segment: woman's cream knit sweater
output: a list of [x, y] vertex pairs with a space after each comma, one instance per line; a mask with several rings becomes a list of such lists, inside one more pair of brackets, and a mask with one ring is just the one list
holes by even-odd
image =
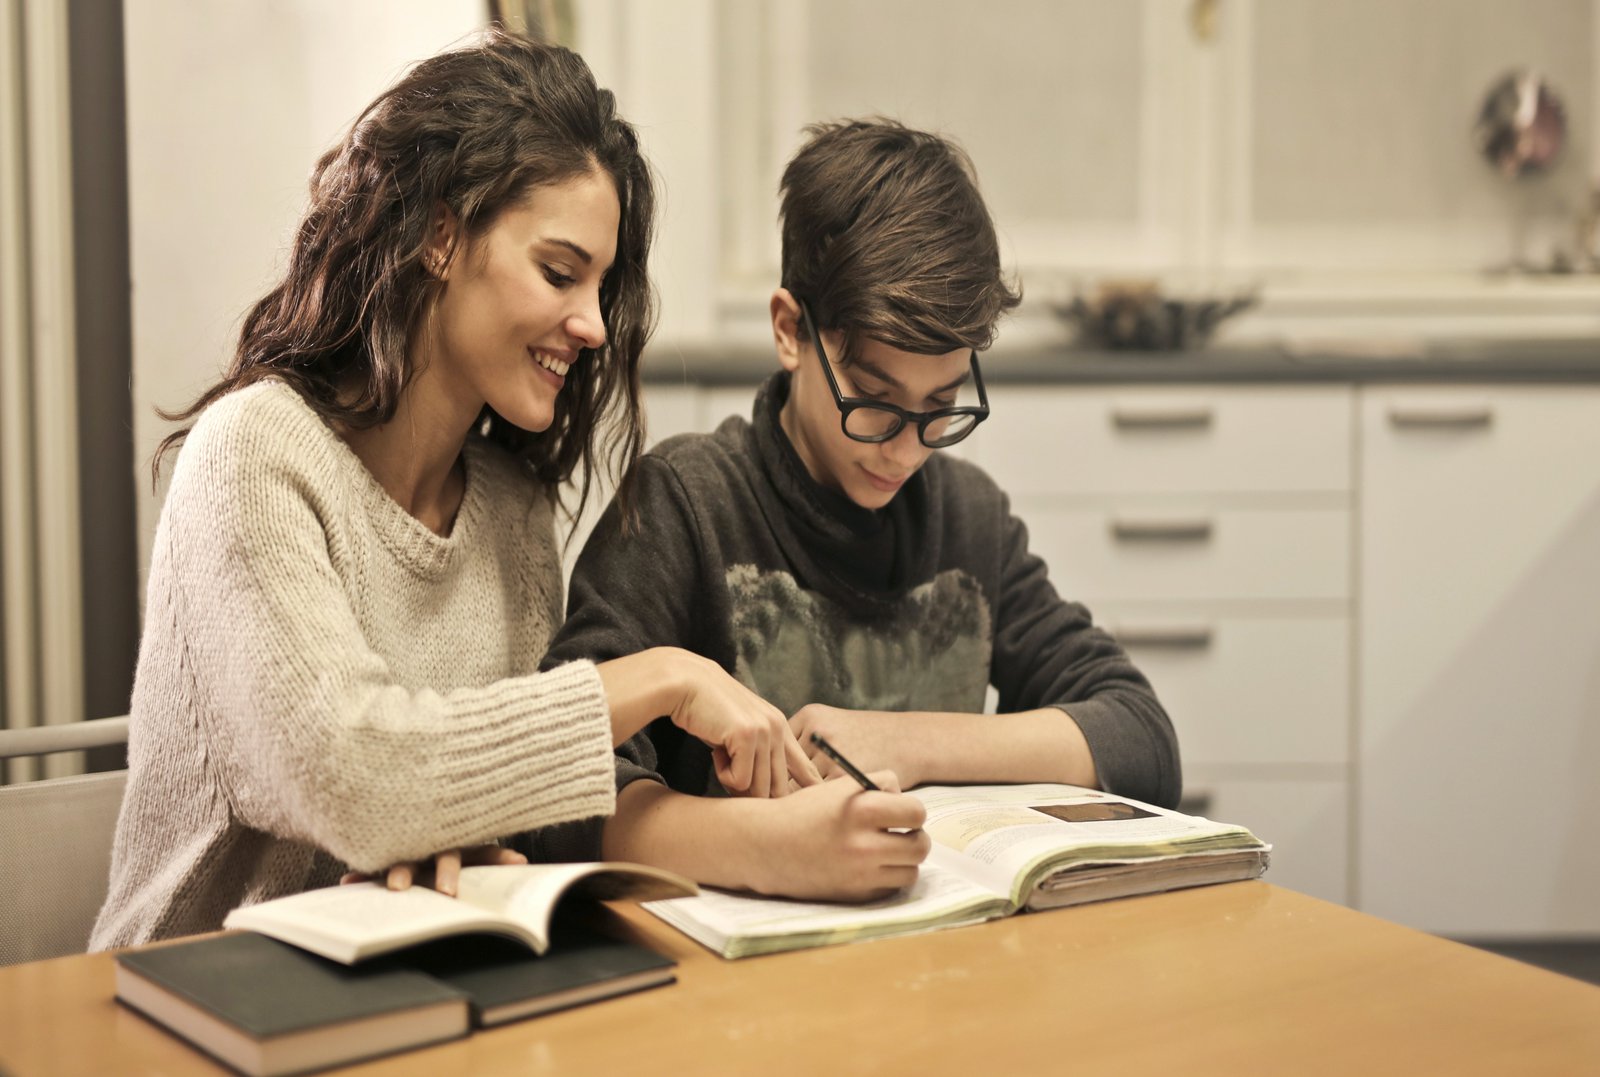
[[535, 673], [561, 615], [560, 563], [546, 490], [507, 454], [475, 438], [466, 446], [466, 493], [448, 539], [428, 530], [390, 498], [345, 443], [284, 383], [269, 382], [234, 392], [205, 410], [181, 450], [155, 539], [131, 714], [129, 780], [115, 839], [110, 890], [90, 943], [100, 949], [217, 928], [230, 908], [336, 882], [347, 866], [366, 871], [558, 822], [609, 814], [614, 808], [613, 758], [607, 709], [598, 673], [587, 661]]

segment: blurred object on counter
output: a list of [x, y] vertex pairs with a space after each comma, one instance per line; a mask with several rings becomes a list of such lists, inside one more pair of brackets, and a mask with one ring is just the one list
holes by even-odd
[[1147, 278], [1102, 281], [1089, 296], [1076, 292], [1068, 303], [1052, 306], [1057, 314], [1075, 327], [1078, 344], [1120, 350], [1177, 350], [1203, 347], [1221, 321], [1256, 304], [1258, 297], [1254, 289], [1221, 296], [1181, 298], [1163, 295], [1160, 284]]
[[1473, 129], [1474, 140], [1485, 159], [1507, 180], [1517, 181], [1516, 193], [1511, 195], [1512, 219], [1511, 256], [1505, 265], [1490, 269], [1490, 273], [1545, 275], [1591, 273], [1600, 270], [1596, 239], [1600, 194], [1593, 189], [1580, 194], [1570, 243], [1554, 243], [1545, 255], [1532, 256], [1527, 252], [1530, 238], [1531, 189], [1525, 181], [1538, 179], [1553, 171], [1566, 143], [1566, 111], [1561, 99], [1545, 77], [1526, 68], [1505, 74], [1490, 86]]
[[1493, 84], [1482, 106], [1474, 131], [1480, 150], [1488, 161], [1507, 177], [1518, 178], [1542, 172], [1552, 165], [1564, 147], [1566, 130], [1565, 109], [1560, 99], [1542, 76], [1532, 71], [1522, 70], [1507, 74]]

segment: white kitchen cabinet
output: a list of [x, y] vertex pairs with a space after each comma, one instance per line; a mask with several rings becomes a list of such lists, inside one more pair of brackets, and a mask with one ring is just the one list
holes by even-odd
[[1032, 549], [1047, 561], [1060, 589], [1084, 601], [1140, 599], [1166, 602], [1317, 599], [1343, 602], [1349, 594], [1349, 513], [1347, 508], [1256, 505], [1241, 509], [1179, 495], [1135, 503], [1120, 498], [1089, 505], [1076, 501], [1063, 505], [1038, 494], [1013, 498], [1013, 508], [1029, 526]]
[[1358, 903], [1362, 910], [1430, 931], [1466, 937], [1600, 934], [1600, 676], [1600, 385], [1547, 386], [1377, 387], [1362, 390], [1361, 406], [1359, 671]]
[[1246, 825], [1275, 846], [1271, 881], [1343, 904], [1349, 900], [1350, 704], [1350, 606], [1352, 582], [1353, 390], [1348, 386], [1004, 386], [990, 392], [995, 417], [979, 431], [973, 455], [1012, 496], [1013, 509], [1029, 525], [1031, 549], [1044, 558], [1062, 595], [1082, 602], [1118, 637], [1157, 690], [1179, 733], [1189, 807], [1215, 818]]
[[989, 387], [992, 417], [976, 434], [981, 462], [1011, 495], [1100, 495], [1122, 499], [1150, 494], [1347, 494], [1351, 487], [1351, 392], [1348, 386], [1178, 386], [1046, 387], [1009, 384]]
[[1192, 775], [1195, 767], [1317, 768], [1325, 776], [1342, 776], [1350, 758], [1349, 618], [1334, 616], [1295, 616], [1243, 609], [1153, 615], [1148, 605], [1096, 603], [1094, 615], [1136, 658], [1139, 667], [1159, 689], [1163, 702], [1180, 723], [1182, 755], [1186, 773]]

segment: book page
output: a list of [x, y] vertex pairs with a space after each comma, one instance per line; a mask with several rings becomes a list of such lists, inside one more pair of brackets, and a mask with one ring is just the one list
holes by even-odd
[[445, 935], [478, 931], [495, 933], [518, 939], [539, 954], [548, 948], [548, 925], [557, 901], [571, 891], [599, 899], [630, 897], [647, 899], [695, 893], [695, 884], [672, 873], [640, 865], [612, 863], [567, 863], [563, 864], [470, 866], [461, 870], [457, 897], [449, 897], [421, 885], [393, 892], [377, 881], [314, 890], [234, 910], [223, 926], [256, 931], [346, 963]]
[[672, 873], [640, 865], [611, 862], [580, 862], [576, 863], [471, 866], [461, 870], [457, 896], [460, 901], [516, 922], [537, 942], [535, 950], [542, 953], [548, 946], [549, 921], [559, 900], [569, 893], [581, 893], [596, 900], [634, 899], [647, 900], [691, 894], [697, 889], [692, 882]]
[[1099, 791], [1057, 784], [1025, 785], [954, 787], [931, 786], [911, 791], [928, 807], [926, 829], [936, 844], [939, 862], [972, 878], [975, 882], [1008, 895], [1013, 903], [1020, 906], [1045, 873], [1076, 863], [1143, 860], [1221, 849], [1261, 847], [1245, 828], [1214, 822]]
[[223, 927], [253, 930], [345, 963], [427, 939], [461, 931], [493, 929], [505, 931], [508, 926], [480, 910], [418, 885], [403, 891], [390, 891], [380, 883], [366, 882], [315, 890], [237, 909], [227, 916]]
[[959, 874], [925, 862], [912, 889], [869, 904], [807, 902], [707, 889], [695, 897], [645, 903], [644, 908], [711, 948], [730, 957], [907, 933], [1000, 916], [1008, 911], [1004, 899]]

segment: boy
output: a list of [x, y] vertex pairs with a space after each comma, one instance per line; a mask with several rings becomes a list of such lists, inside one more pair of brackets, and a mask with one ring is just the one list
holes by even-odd
[[[712, 434], [670, 439], [640, 461], [634, 478], [642, 534], [622, 537], [614, 505], [587, 545], [573, 575], [568, 619], [544, 664], [603, 659], [665, 644], [706, 655], [784, 711], [822, 774], [839, 773], [809, 742], [817, 731], [890, 790], [925, 782], [1056, 781], [1103, 788], [1170, 807], [1179, 798], [1180, 776], [1175, 733], [1147, 682], [1082, 607], [1059, 599], [1002, 492], [977, 467], [943, 453], [987, 418], [978, 354], [990, 344], [998, 318], [1020, 300], [1001, 275], [996, 235], [965, 155], [943, 139], [886, 121], [819, 124], [782, 177], [782, 282], [769, 303], [779, 370], [760, 389], [751, 422], [730, 417]], [[909, 884], [927, 848], [920, 802], [897, 792], [866, 792], [852, 781], [829, 781], [772, 801], [719, 797], [709, 752], [664, 721], [619, 749], [619, 799], [594, 853], [673, 868], [709, 884], [798, 897], [864, 898]], [[991, 682], [999, 692], [1000, 715], [980, 714]]]

